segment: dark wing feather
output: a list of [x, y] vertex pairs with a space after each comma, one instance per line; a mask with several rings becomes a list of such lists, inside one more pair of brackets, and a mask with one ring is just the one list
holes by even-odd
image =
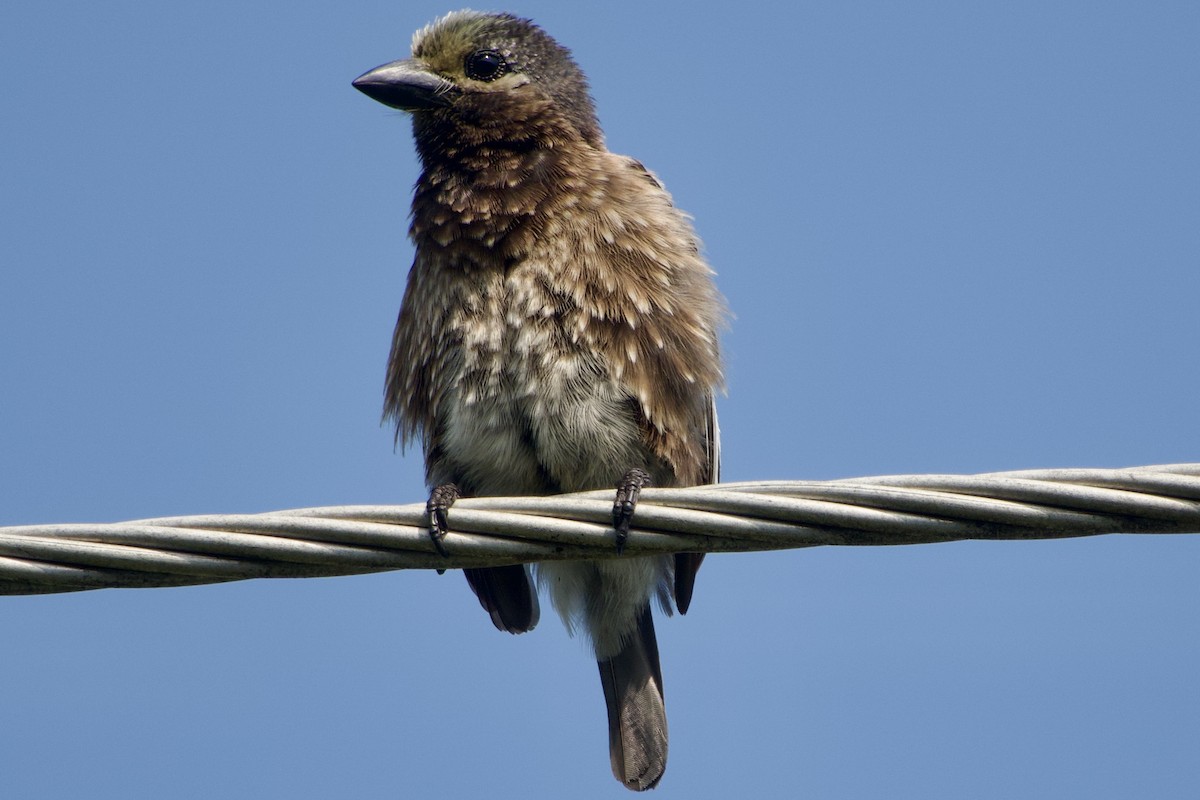
[[540, 609], [536, 592], [531, 581], [527, 567], [522, 564], [501, 567], [470, 569], [464, 569], [465, 576], [484, 609], [488, 612], [495, 626], [500, 630], [515, 634], [529, 631], [535, 627], [540, 617]]
[[[691, 602], [696, 574], [704, 558], [704, 553], [676, 553], [674, 559], [675, 574], [674, 583], [674, 590], [676, 606], [681, 614], [686, 614]], [[705, 448], [707, 464], [707, 473], [701, 483], [718, 483], [720, 478], [720, 436], [714, 397], [710, 394], [705, 423]]]

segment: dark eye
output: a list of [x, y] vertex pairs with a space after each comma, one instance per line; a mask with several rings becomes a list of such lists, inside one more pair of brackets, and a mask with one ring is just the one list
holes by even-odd
[[494, 81], [508, 72], [509, 67], [503, 55], [496, 50], [481, 50], [472, 53], [466, 57], [465, 66], [466, 76], [472, 79], [487, 82]]

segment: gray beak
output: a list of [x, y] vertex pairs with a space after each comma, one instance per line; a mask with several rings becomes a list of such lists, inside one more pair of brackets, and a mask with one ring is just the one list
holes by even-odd
[[406, 111], [423, 110], [448, 106], [456, 89], [452, 83], [428, 71], [420, 64], [412, 60], [398, 60], [372, 69], [354, 80], [352, 85], [371, 98], [388, 106]]

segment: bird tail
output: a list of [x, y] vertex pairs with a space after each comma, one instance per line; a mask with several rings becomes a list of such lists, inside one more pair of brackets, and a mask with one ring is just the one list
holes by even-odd
[[640, 791], [655, 787], [665, 771], [668, 749], [668, 733], [663, 696], [663, 685], [657, 645], [650, 607], [647, 603], [638, 621], [637, 627], [616, 656], [598, 662], [608, 713], [611, 764], [614, 775], [627, 788]]

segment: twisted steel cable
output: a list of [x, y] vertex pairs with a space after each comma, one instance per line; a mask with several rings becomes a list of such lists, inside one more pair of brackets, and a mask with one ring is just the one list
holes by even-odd
[[[428, 535], [424, 503], [395, 506], [335, 506], [264, 513], [173, 517], [104, 524], [51, 524], [0, 528], [0, 594], [36, 594], [104, 588], [194, 585], [252, 578], [317, 577], [417, 568], [451, 569], [559, 559], [617, 558], [611, 528], [612, 491], [555, 496], [463, 498], [450, 511], [451, 530], [444, 541], [449, 557], [438, 556]], [[729, 552], [835, 545], [894, 545], [968, 540], [1047, 539], [1118, 533], [1200, 533], [1200, 464], [1176, 464], [1118, 469], [1056, 469], [969, 475], [910, 475], [823, 481], [765, 481], [643, 491], [625, 552], [629, 555], [677, 552]]]

